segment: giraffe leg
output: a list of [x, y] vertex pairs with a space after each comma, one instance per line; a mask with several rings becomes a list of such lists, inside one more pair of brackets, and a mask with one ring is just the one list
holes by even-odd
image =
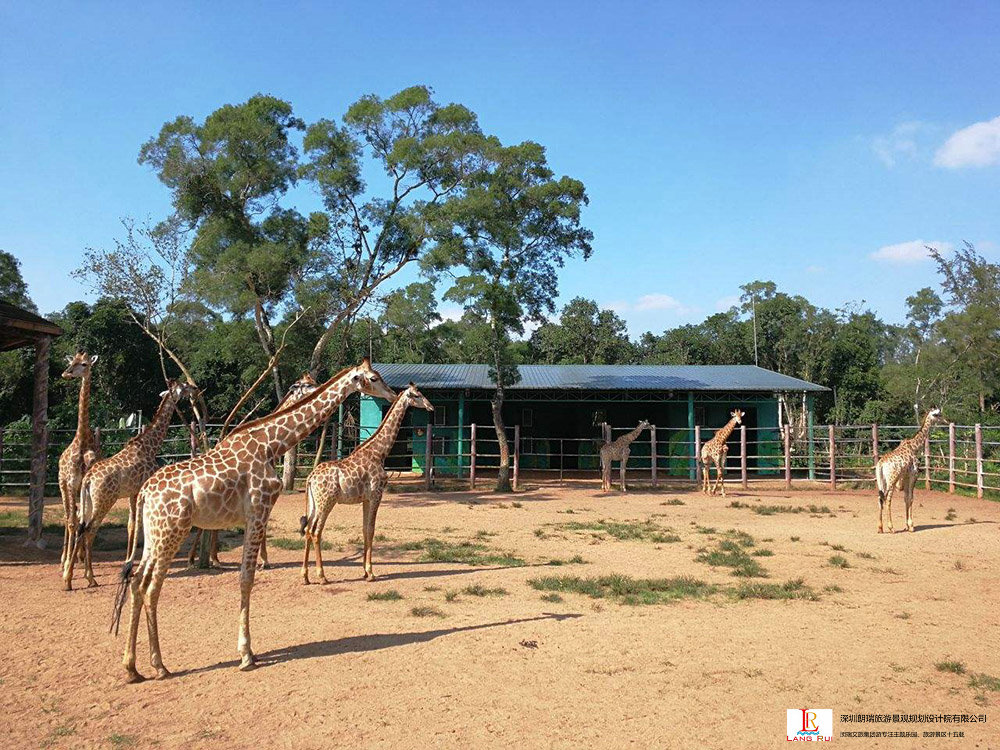
[[188, 567], [195, 567], [195, 561], [198, 553], [198, 549], [201, 541], [203, 530], [200, 528], [195, 528], [188, 557]]
[[316, 570], [318, 578], [321, 584], [328, 584], [329, 582], [325, 575], [322, 557], [322, 534], [328, 517], [329, 509], [325, 513], [321, 514], [317, 519], [313, 536], [313, 541], [315, 548]]
[[711, 495], [710, 486], [710, 472], [711, 462], [710, 457], [703, 456], [700, 463], [701, 467], [702, 481], [702, 489], [704, 495]]
[[64, 540], [61, 555], [60, 564], [64, 566], [66, 562], [67, 555], [69, 550], [71, 518], [70, 491], [65, 482], [60, 481], [59, 485], [64, 507]]
[[222, 566], [218, 556], [219, 548], [219, 530], [215, 529], [210, 532], [211, 534], [209, 558], [209, 567], [221, 568]]
[[716, 491], [721, 490], [722, 497], [726, 497], [724, 477], [726, 463], [727, 461], [728, 447], [724, 447], [717, 459], [717, 478]]
[[312, 543], [312, 531], [309, 524], [307, 522], [304, 532], [304, 551], [301, 572], [304, 584], [309, 585], [310, 583], [308, 569], [310, 559], [310, 555]]
[[610, 488], [610, 470], [609, 463], [603, 455], [601, 457], [602, 491], [608, 491]]
[[138, 492], [129, 498], [129, 511], [127, 531], [127, 548], [126, 559], [129, 559], [132, 553], [135, 542], [136, 527], [136, 511], [138, 499]]
[[262, 537], [260, 551], [260, 562], [258, 566], [258, 570], [266, 570], [269, 566], [267, 554], [266, 540], [267, 536], [266, 530]]
[[894, 533], [891, 512], [891, 502], [897, 485], [898, 477], [891, 476], [889, 481], [887, 483], [887, 489], [885, 493], [885, 507], [887, 522], [887, 530], [889, 534]]
[[187, 532], [187, 528], [181, 533], [174, 532], [162, 547], [160, 553], [155, 555], [151, 568], [148, 583], [143, 593], [144, 603], [146, 614], [151, 665], [156, 672], [156, 679], [162, 679], [168, 677], [170, 673], [163, 664], [158, 634], [157, 610], [160, 591], [171, 561]]
[[906, 510], [906, 524], [908, 532], [915, 532], [912, 516], [912, 508], [914, 497], [915, 486], [917, 479], [917, 475], [916, 471], [911, 471], [907, 477], [906, 482], [906, 486], [904, 495]]
[[620, 465], [620, 478], [621, 490], [624, 494], [627, 490], [626, 483], [626, 478], [627, 462], [630, 454], [627, 449], [621, 456]]
[[376, 577], [373, 572], [371, 559], [376, 517], [382, 497], [382, 488], [379, 488], [374, 494], [370, 502], [365, 501], [365, 512], [366, 520], [364, 538], [364, 557], [365, 579], [372, 582]]
[[95, 530], [89, 529], [84, 533], [83, 542], [85, 550], [85, 576], [88, 582], [87, 587], [90, 588], [98, 586], [93, 570], [92, 563], [92, 554], [93, 546], [96, 534]]
[[279, 495], [281, 487], [280, 480], [275, 476], [260, 493], [256, 500], [251, 500], [249, 513], [246, 522], [244, 550], [240, 572], [241, 604], [238, 644], [238, 652], [241, 658], [240, 670], [247, 671], [255, 668], [256, 664], [251, 645], [250, 624], [250, 601], [255, 575], [258, 552], [266, 527], [271, 507]]
[[129, 619], [129, 632], [123, 662], [126, 672], [126, 683], [133, 683], [142, 682], [145, 678], [136, 670], [136, 646], [139, 623], [143, 601], [143, 591], [147, 577], [147, 571], [150, 570], [149, 559], [144, 559], [140, 563], [136, 572], [129, 582], [131, 605]]

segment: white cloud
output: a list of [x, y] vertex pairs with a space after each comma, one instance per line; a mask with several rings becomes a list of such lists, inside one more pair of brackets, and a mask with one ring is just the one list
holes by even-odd
[[715, 310], [718, 312], [725, 312], [734, 306], [738, 305], [740, 301], [739, 295], [731, 295], [729, 296], [723, 297], [717, 300], [715, 304]]
[[806, 267], [806, 272], [810, 274], [819, 274], [824, 273], [828, 270], [825, 266], [813, 264]]
[[441, 316], [442, 320], [459, 321], [462, 317], [464, 313], [464, 308], [455, 304], [444, 304], [439, 306], [438, 313]]
[[953, 133], [935, 154], [934, 161], [935, 166], [951, 169], [967, 167], [983, 167], [1000, 164], [1000, 116], [991, 120], [975, 123]]
[[881, 247], [870, 254], [871, 258], [879, 262], [896, 265], [901, 265], [919, 263], [925, 261], [930, 257], [927, 250], [927, 245], [943, 252], [950, 252], [953, 248], [952, 243], [936, 241], [914, 240]]
[[665, 310], [680, 311], [686, 309], [676, 298], [665, 294], [656, 293], [641, 296], [632, 308], [636, 311], [658, 311]]
[[909, 121], [897, 125], [889, 134], [875, 137], [872, 141], [871, 146], [876, 155], [887, 167], [892, 168], [900, 161], [912, 159], [916, 157], [918, 150], [917, 136], [927, 127], [925, 123], [918, 121]]

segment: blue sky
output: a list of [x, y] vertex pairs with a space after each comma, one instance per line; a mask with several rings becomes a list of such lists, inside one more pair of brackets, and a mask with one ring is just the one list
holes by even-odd
[[[698, 320], [731, 303], [743, 282], [764, 278], [829, 308], [862, 299], [892, 322], [903, 319], [905, 296], [937, 279], [921, 244], [973, 242], [989, 257], [1000, 257], [1000, 44], [1000, 3], [747, 2], [743, 3], [223, 3], [17, 3], [0, 0], [0, 247], [20, 257], [30, 292], [44, 313], [87, 295], [70, 274], [85, 247], [111, 244], [123, 216], [162, 218], [170, 208], [168, 192], [136, 158], [140, 145], [179, 113], [201, 118], [217, 107], [263, 91], [289, 100], [306, 121], [338, 116], [365, 92], [386, 95], [418, 82], [434, 87], [438, 101], [459, 101], [478, 113], [482, 127], [511, 143], [530, 138], [546, 145], [552, 168], [585, 181], [591, 202], [584, 221], [595, 232], [593, 259], [569, 264], [561, 278], [562, 301], [581, 294], [620, 311], [634, 334]], [[294, 203], [307, 207], [313, 196], [299, 190]]]

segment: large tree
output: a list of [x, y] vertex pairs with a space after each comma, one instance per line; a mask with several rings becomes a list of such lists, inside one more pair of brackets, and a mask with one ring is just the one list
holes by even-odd
[[564, 307], [557, 322], [545, 322], [531, 336], [532, 347], [538, 354], [539, 361], [549, 364], [616, 364], [633, 362], [635, 355], [635, 348], [629, 339], [625, 322], [612, 310], [599, 308], [597, 302], [577, 296]]
[[505, 390], [519, 380], [512, 338], [522, 336], [526, 321], [543, 322], [554, 310], [558, 289], [558, 270], [569, 256], [590, 256], [592, 233], [581, 225], [581, 211], [587, 200], [583, 182], [565, 176], [557, 178], [548, 165], [543, 146], [529, 141], [505, 148], [495, 139], [491, 139], [483, 168], [474, 176], [464, 195], [451, 202], [442, 213], [448, 217], [450, 228], [427, 258], [425, 268], [434, 273], [449, 268], [453, 282], [445, 293], [445, 298], [459, 303], [483, 321], [488, 332], [482, 346], [494, 387], [492, 414], [499, 447], [500, 461], [496, 490], [510, 491], [510, 453], [502, 412]]

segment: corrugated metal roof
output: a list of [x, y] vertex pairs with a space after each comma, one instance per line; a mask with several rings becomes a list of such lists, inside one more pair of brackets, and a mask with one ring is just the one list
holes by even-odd
[[[744, 365], [523, 365], [519, 367], [521, 380], [509, 390], [618, 390], [723, 391], [824, 391], [828, 389], [818, 385], [756, 366]], [[423, 389], [492, 389], [488, 366], [483, 364], [411, 364], [375, 363], [375, 367], [390, 387], [401, 388], [412, 381]]]

